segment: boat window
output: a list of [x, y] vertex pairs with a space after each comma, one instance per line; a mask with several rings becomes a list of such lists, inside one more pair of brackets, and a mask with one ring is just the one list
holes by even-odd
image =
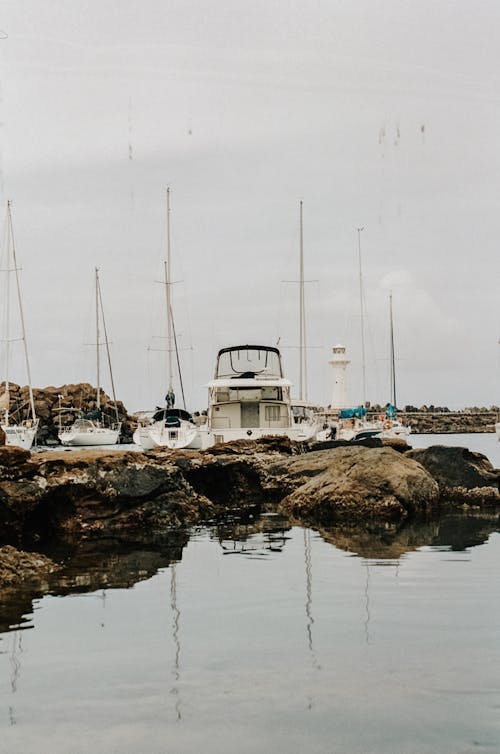
[[273, 349], [252, 347], [243, 348], [238, 348], [232, 349], [219, 353], [215, 378], [223, 378], [242, 377], [247, 378], [267, 376], [271, 378], [282, 378], [280, 358], [279, 352]]
[[265, 421], [277, 421], [280, 419], [281, 405], [265, 405]]

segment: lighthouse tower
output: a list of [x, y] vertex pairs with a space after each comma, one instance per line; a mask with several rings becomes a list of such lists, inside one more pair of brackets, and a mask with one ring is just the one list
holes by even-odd
[[329, 363], [333, 368], [333, 387], [331, 405], [331, 411], [337, 411], [347, 407], [346, 369], [350, 362], [346, 357], [346, 348], [341, 345], [337, 345], [332, 348], [333, 356]]

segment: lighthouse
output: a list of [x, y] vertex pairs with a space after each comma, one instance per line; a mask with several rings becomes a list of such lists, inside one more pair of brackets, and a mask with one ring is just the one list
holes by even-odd
[[337, 411], [347, 407], [346, 371], [347, 366], [350, 364], [350, 360], [346, 358], [346, 348], [341, 345], [335, 345], [332, 350], [333, 355], [329, 363], [333, 368], [333, 386], [331, 404], [331, 411]]

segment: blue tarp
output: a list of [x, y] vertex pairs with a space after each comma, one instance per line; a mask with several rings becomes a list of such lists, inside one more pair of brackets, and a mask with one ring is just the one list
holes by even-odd
[[366, 415], [366, 409], [360, 405], [359, 407], [340, 410], [339, 415], [341, 419], [354, 418], [364, 418]]

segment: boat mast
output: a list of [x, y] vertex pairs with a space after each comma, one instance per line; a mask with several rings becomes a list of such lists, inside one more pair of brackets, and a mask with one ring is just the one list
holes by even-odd
[[164, 263], [165, 269], [165, 282], [166, 298], [167, 320], [167, 340], [168, 362], [168, 387], [167, 396], [173, 393], [173, 338], [172, 321], [171, 298], [171, 251], [170, 228], [170, 189], [168, 186], [167, 191], [167, 257]]
[[95, 269], [95, 303], [96, 325], [96, 361], [97, 383], [97, 391], [96, 400], [97, 410], [100, 410], [100, 351], [99, 353], [100, 345], [99, 314], [99, 271], [97, 267]]
[[366, 406], [366, 373], [365, 350], [364, 316], [364, 307], [363, 284], [362, 273], [361, 250], [361, 233], [364, 229], [364, 227], [357, 227], [358, 243], [359, 280], [360, 308], [361, 332], [361, 346], [362, 368], [362, 387], [363, 405]]
[[35, 421], [36, 417], [33, 392], [32, 387], [31, 373], [28, 350], [24, 314], [23, 310], [18, 266], [17, 261], [12, 223], [11, 210], [11, 203], [9, 199], [7, 203], [8, 225], [12, 250], [12, 256], [15, 275], [21, 326], [22, 338], [23, 343], [28, 384], [30, 407], [33, 421]]
[[396, 386], [395, 363], [394, 335], [393, 320], [392, 291], [391, 291], [389, 297], [390, 321], [390, 365], [391, 395], [391, 402], [395, 409], [396, 407]]
[[11, 263], [10, 254], [9, 203], [7, 205], [7, 214], [5, 226], [4, 244], [3, 247], [6, 251], [5, 268], [6, 278], [5, 313], [4, 331], [5, 353], [5, 389], [4, 398], [5, 402], [4, 415], [4, 421], [7, 426], [9, 422], [10, 392], [9, 372], [10, 368], [10, 342], [9, 338], [10, 330], [10, 265]]
[[99, 306], [102, 319], [103, 328], [105, 340], [106, 351], [111, 383], [116, 421], [119, 424], [119, 418], [113, 374], [111, 360], [108, 335], [107, 330], [102, 299], [102, 294], [99, 277], [97, 280], [97, 286], [99, 302]]
[[303, 237], [303, 201], [300, 199], [299, 246], [300, 244], [299, 267], [299, 359], [300, 363], [299, 370], [299, 400], [303, 399], [307, 400], [307, 385], [306, 338], [305, 304], [304, 273], [304, 260]]

